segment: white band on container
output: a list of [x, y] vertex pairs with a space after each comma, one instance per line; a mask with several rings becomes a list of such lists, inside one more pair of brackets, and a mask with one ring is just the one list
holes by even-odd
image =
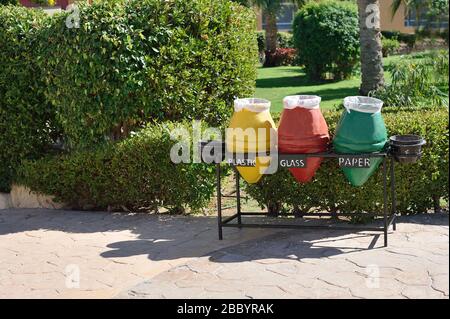
[[293, 96], [288, 96], [283, 99], [284, 109], [293, 109], [298, 107], [303, 108], [312, 109], [316, 109], [320, 108], [321, 97], [313, 95], [297, 95]]
[[257, 113], [269, 110], [271, 105], [271, 102], [267, 100], [263, 99], [253, 98], [245, 98], [241, 99], [236, 99], [234, 102], [234, 108], [236, 112], [238, 112], [244, 109]]
[[381, 112], [384, 102], [378, 99], [370, 97], [360, 96], [353, 96], [344, 98], [344, 106], [349, 114], [351, 110], [365, 113], [369, 113], [373, 114]]

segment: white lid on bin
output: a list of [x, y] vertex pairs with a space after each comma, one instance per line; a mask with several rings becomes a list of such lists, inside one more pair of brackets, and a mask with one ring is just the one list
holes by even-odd
[[284, 109], [293, 109], [298, 107], [303, 108], [312, 109], [316, 109], [320, 108], [321, 97], [313, 95], [296, 95], [292, 96], [288, 96], [283, 99]]
[[373, 114], [381, 112], [384, 102], [378, 99], [370, 97], [362, 96], [352, 96], [344, 98], [344, 106], [349, 114], [351, 110], [353, 110], [365, 113], [369, 113]]
[[234, 107], [236, 112], [238, 112], [244, 109], [257, 113], [269, 110], [271, 105], [271, 102], [267, 100], [263, 99], [255, 98], [244, 98], [240, 99], [236, 99], [234, 102]]

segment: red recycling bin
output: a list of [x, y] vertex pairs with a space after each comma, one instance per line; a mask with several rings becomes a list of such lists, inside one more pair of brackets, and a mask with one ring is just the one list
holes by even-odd
[[[296, 96], [288, 96], [283, 100], [284, 108], [281, 118], [278, 131], [278, 149], [280, 153], [294, 154], [316, 153], [325, 152], [328, 148], [330, 140], [327, 124], [320, 109], [321, 98], [317, 96], [301, 95]], [[305, 168], [290, 168], [290, 172], [299, 183], [306, 183], [310, 182], [319, 168], [323, 159], [321, 158], [307, 158]]]

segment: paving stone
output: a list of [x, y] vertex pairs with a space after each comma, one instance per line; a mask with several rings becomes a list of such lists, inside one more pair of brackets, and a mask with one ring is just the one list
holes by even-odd
[[[374, 234], [369, 232], [347, 232], [252, 229], [225, 229], [225, 240], [218, 241], [215, 218], [132, 214], [116, 214], [96, 212], [52, 211], [38, 209], [34, 210], [1, 210], [0, 217], [0, 298], [264, 298], [448, 298], [449, 284], [448, 256], [449, 244], [448, 215], [414, 216], [400, 218], [397, 232], [390, 233], [390, 247], [382, 248], [382, 237], [373, 246]], [[79, 267], [80, 287], [68, 287], [67, 282], [71, 274], [66, 267]]]
[[248, 287], [245, 291], [245, 296], [251, 299], [286, 299], [293, 296], [284, 290], [277, 286], [263, 286], [259, 285], [261, 286], [254, 286]]
[[368, 278], [364, 285], [353, 286], [349, 287], [352, 296], [360, 298], [380, 299], [384, 299], [388, 298], [393, 299], [403, 299], [405, 298], [401, 293], [405, 286], [397, 281], [393, 278], [388, 278], [380, 277], [379, 279], [375, 278]]
[[401, 293], [405, 298], [410, 299], [437, 299], [442, 298], [442, 293], [441, 293], [437, 291], [428, 289], [424, 289], [423, 287], [417, 286], [406, 286], [401, 292]]
[[442, 293], [446, 296], [448, 297], [449, 295], [449, 279], [448, 275], [435, 275], [437, 276], [432, 276], [432, 282], [431, 287], [435, 290]]
[[349, 289], [343, 288], [327, 282], [319, 279], [315, 281], [313, 286], [309, 290], [311, 294], [311, 298], [320, 299], [347, 299], [353, 297]]
[[215, 276], [211, 274], [205, 273], [196, 273], [190, 272], [189, 276], [188, 276], [184, 279], [179, 280], [174, 282], [177, 287], [184, 288], [188, 288], [203, 287], [208, 284], [207, 283], [212, 281], [215, 280]]
[[355, 272], [342, 271], [333, 273], [329, 272], [325, 272], [321, 271], [317, 278], [322, 281], [327, 283], [327, 284], [345, 289], [351, 287], [365, 285], [366, 283], [366, 278]]
[[296, 264], [292, 263], [280, 263], [278, 264], [274, 264], [267, 266], [266, 265], [266, 270], [269, 271], [285, 276], [294, 276], [298, 274], [299, 272], [299, 268]]
[[394, 278], [400, 282], [406, 285], [411, 286], [429, 286], [431, 283], [431, 279], [427, 271], [423, 269], [417, 270], [413, 272], [409, 271], [399, 272], [399, 274]]

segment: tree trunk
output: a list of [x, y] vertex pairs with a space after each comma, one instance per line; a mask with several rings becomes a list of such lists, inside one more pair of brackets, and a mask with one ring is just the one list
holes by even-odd
[[278, 40], [278, 33], [277, 20], [276, 13], [274, 12], [266, 12], [266, 44], [266, 50], [271, 52], [275, 52], [277, 48]]
[[361, 65], [362, 81], [360, 89], [360, 93], [365, 96], [370, 92], [384, 86], [384, 74], [382, 56], [382, 49], [380, 23], [379, 0], [358, 0], [360, 35], [361, 59]]
[[268, 215], [268, 216], [272, 217], [276, 217], [280, 215], [281, 205], [282, 207], [281, 203], [274, 201], [270, 201], [267, 203]]
[[433, 200], [434, 212], [436, 213], [440, 213], [442, 208], [440, 204], [440, 197], [437, 195], [433, 195]]

